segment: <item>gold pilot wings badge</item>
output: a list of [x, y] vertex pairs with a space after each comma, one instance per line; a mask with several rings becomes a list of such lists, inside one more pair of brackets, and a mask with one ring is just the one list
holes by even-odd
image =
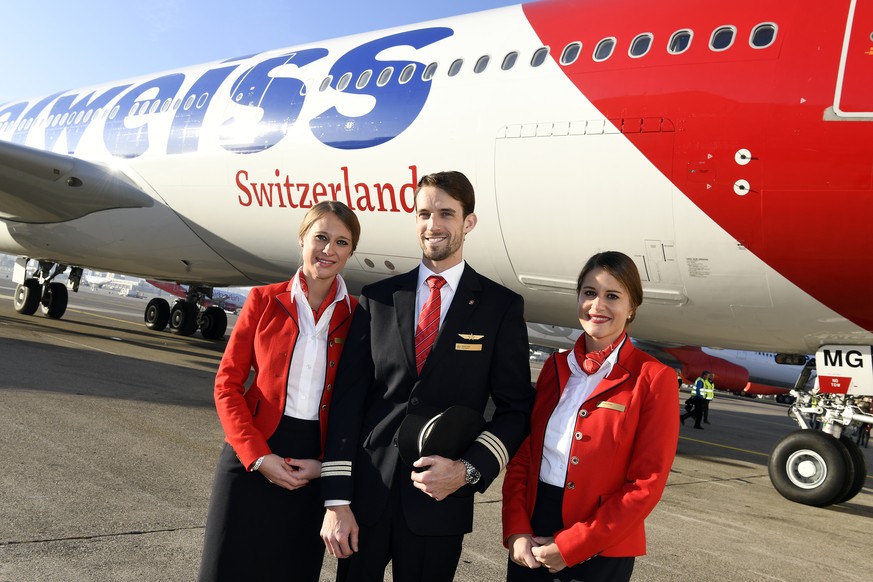
[[481, 339], [484, 338], [484, 335], [468, 334], [458, 334], [458, 336], [465, 340], [476, 341]]

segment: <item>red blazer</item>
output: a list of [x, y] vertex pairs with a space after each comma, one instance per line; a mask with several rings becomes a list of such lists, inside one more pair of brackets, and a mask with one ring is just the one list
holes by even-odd
[[[630, 341], [625, 341], [611, 371], [598, 385], [576, 415], [576, 422], [565, 483], [562, 509], [564, 529], [554, 534], [559, 551], [567, 565], [575, 565], [593, 556], [624, 557], [643, 555], [646, 551], [644, 520], [660, 499], [676, 452], [679, 428], [675, 371], [633, 347]], [[552, 355], [544, 365], [537, 382], [537, 393], [531, 420], [531, 433], [507, 467], [503, 488], [503, 525], [504, 545], [511, 534], [533, 534], [530, 521], [535, 504], [545, 432], [550, 417], [569, 378], [568, 352]]]
[[[292, 281], [253, 288], [249, 294], [231, 335], [218, 370], [214, 390], [214, 397], [217, 411], [228, 442], [244, 466], [249, 467], [258, 458], [271, 452], [267, 441], [275, 431], [284, 412], [289, 368], [299, 330], [295, 306], [291, 301]], [[337, 303], [331, 318], [328, 339], [327, 369], [319, 416], [323, 453], [326, 435], [328, 414], [337, 366], [357, 301], [350, 296], [348, 300]], [[255, 375], [247, 392], [245, 384], [253, 367]]]

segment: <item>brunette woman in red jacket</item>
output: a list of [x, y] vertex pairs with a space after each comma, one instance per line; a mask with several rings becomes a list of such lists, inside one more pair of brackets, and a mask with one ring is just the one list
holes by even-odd
[[508, 466], [503, 487], [503, 536], [510, 553], [506, 580], [574, 580], [614, 582], [631, 579], [635, 556], [646, 554], [644, 521], [662, 495], [676, 451], [679, 428], [674, 370], [635, 348], [625, 332], [643, 299], [639, 273], [632, 259], [619, 252], [609, 251], [592, 256], [580, 272], [577, 285], [579, 319], [584, 331], [572, 351], [553, 354], [544, 364], [538, 380], [530, 434]]
[[339, 359], [357, 301], [349, 296], [340, 272], [358, 244], [361, 229], [356, 215], [341, 202], [322, 201], [309, 210], [300, 227], [301, 266], [290, 281], [254, 288], [248, 296], [230, 338], [217, 374], [214, 391], [216, 408], [227, 439], [216, 470], [207, 523], [200, 572], [200, 581], [227, 580], [319, 580], [324, 548], [319, 534], [324, 511], [318, 486], [332, 387]]

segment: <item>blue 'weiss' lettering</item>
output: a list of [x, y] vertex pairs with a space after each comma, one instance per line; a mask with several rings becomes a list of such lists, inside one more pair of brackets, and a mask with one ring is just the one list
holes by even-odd
[[[303, 77], [307, 66], [327, 57], [328, 49], [310, 48], [264, 59], [232, 78], [247, 57], [227, 60], [198, 74], [171, 73], [150, 79], [136, 85], [120, 84], [98, 93], [53, 94], [32, 105], [28, 101], [0, 105], [0, 135], [12, 131], [11, 142], [24, 144], [32, 131], [43, 131], [44, 149], [53, 150], [65, 136], [66, 153], [75, 154], [87, 129], [103, 124], [103, 142], [109, 153], [117, 157], [134, 158], [154, 151], [163, 136], [166, 154], [190, 153], [200, 150], [202, 129], [207, 118], [220, 119], [219, 144], [224, 150], [240, 154], [256, 153], [272, 147], [281, 141], [295, 125], [308, 93], [302, 79], [291, 76], [270, 76], [279, 66], [294, 65]], [[375, 76], [390, 66], [394, 70], [387, 79], [373, 80], [360, 87], [352, 81], [343, 92], [374, 97], [377, 103], [368, 113], [351, 118], [332, 106], [309, 120], [309, 129], [324, 145], [343, 150], [365, 149], [387, 142], [404, 132], [420, 114], [429, 95], [431, 82], [420, 77], [425, 65], [416, 61], [380, 61], [375, 56], [390, 47], [405, 46], [419, 49], [451, 36], [452, 29], [436, 27], [398, 33], [364, 43], [338, 58], [330, 70], [330, 87], [336, 90], [341, 78], [349, 74], [356, 80], [366, 70]], [[401, 83], [399, 72], [412, 63], [417, 73]], [[214, 100], [223, 88], [229, 99]], [[245, 107], [258, 109], [255, 115], [247, 114]]]

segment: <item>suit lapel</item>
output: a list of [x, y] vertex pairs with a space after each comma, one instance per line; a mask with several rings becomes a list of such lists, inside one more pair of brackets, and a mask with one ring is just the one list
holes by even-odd
[[414, 340], [416, 321], [415, 311], [418, 275], [418, 267], [404, 275], [399, 282], [399, 287], [394, 291], [393, 298], [396, 324], [400, 335], [403, 352], [412, 375], [417, 375], [415, 356]]

